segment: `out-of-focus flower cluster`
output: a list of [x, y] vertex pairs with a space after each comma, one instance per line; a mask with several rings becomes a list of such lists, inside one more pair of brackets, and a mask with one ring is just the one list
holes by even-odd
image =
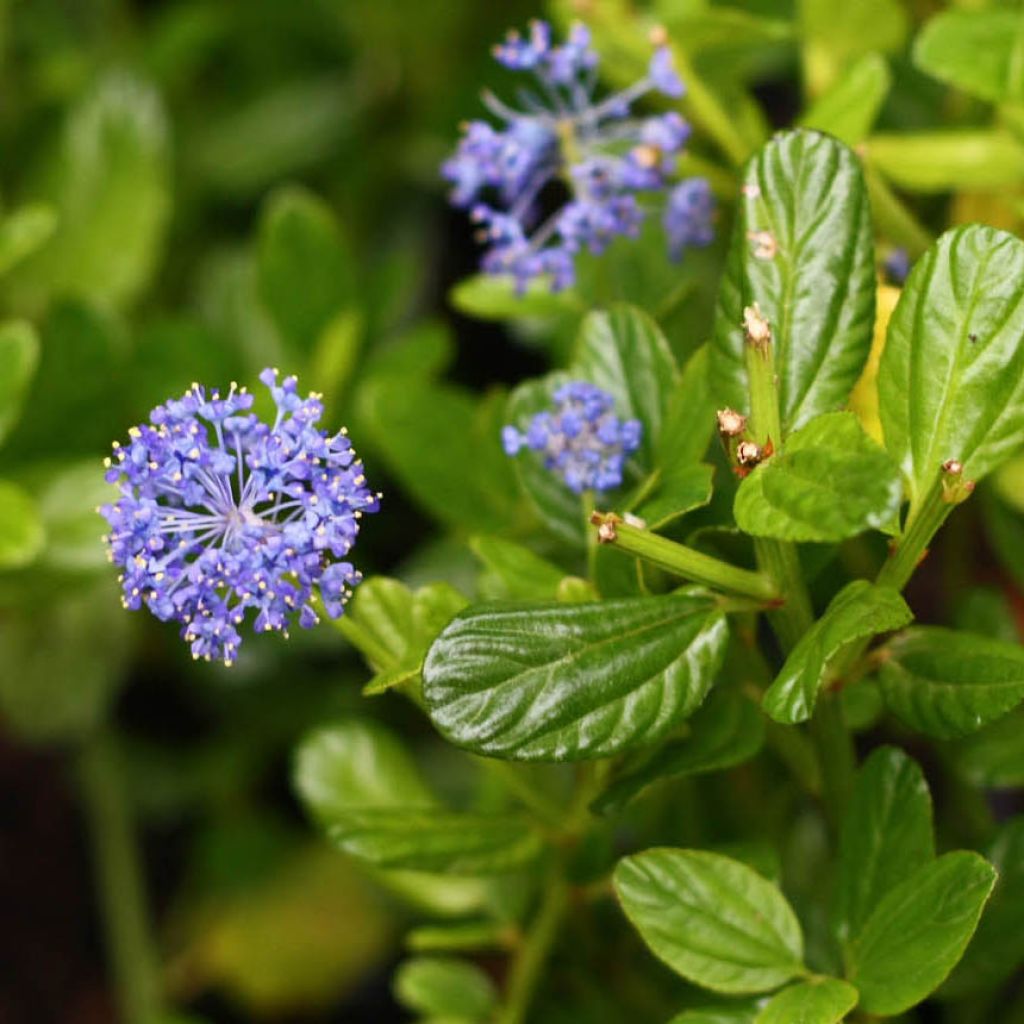
[[270, 426], [252, 414], [253, 396], [233, 384], [226, 395], [194, 385], [184, 396], [153, 409], [150, 422], [130, 430], [127, 444], [115, 444], [105, 478], [120, 487], [120, 499], [99, 509], [111, 527], [106, 539], [111, 559], [120, 566], [124, 605], [134, 610], [145, 604], [160, 620], [178, 620], [194, 657], [233, 662], [242, 639], [238, 629], [251, 609], [255, 631], [286, 630], [296, 620], [307, 629], [319, 620], [312, 604], [316, 590], [329, 616], [338, 617], [361, 576], [345, 558], [357, 537], [361, 515], [378, 510], [379, 496], [367, 487], [363, 469], [344, 430], [332, 436], [317, 427], [324, 409], [318, 395], [300, 398], [293, 375], [279, 382], [277, 370], [265, 370], [259, 377], [271, 392], [278, 413]]
[[640, 446], [643, 428], [639, 419], [622, 420], [614, 413], [614, 396], [589, 382], [572, 381], [558, 388], [553, 395], [555, 410], [536, 413], [524, 432], [512, 425], [504, 427], [502, 435], [503, 446], [508, 456], [516, 456], [524, 447], [543, 454], [545, 467], [560, 475], [574, 493], [611, 490], [622, 484], [626, 461]]
[[[664, 204], [663, 223], [673, 259], [688, 246], [707, 245], [712, 238], [713, 198], [704, 179], [684, 180], [665, 194], [676, 171], [676, 158], [690, 136], [690, 127], [677, 112], [636, 117], [632, 106], [651, 91], [673, 99], [685, 93], [664, 38], [657, 39], [646, 76], [627, 89], [598, 99], [598, 58], [585, 25], [574, 24], [564, 45], [554, 45], [549, 24], [534, 20], [526, 36], [513, 32], [493, 52], [506, 68], [531, 74], [538, 89], [520, 91], [522, 109], [513, 109], [487, 92], [484, 104], [502, 123], [500, 129], [480, 119], [468, 123], [456, 152], [443, 166], [443, 174], [452, 184], [452, 203], [470, 209], [486, 248], [481, 265], [487, 273], [512, 275], [520, 292], [533, 279], [547, 276], [554, 291], [570, 286], [575, 280], [575, 256], [584, 249], [599, 255], [618, 236], [637, 237], [646, 213], [645, 205]], [[549, 186], [557, 181], [568, 198], [555, 203]], [[544, 210], [554, 202], [555, 208], [545, 217]]]

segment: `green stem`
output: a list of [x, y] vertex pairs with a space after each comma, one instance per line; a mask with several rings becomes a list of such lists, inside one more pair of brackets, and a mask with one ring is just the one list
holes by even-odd
[[833, 826], [837, 826], [842, 821], [852, 792], [857, 765], [856, 753], [851, 735], [845, 722], [841, 697], [838, 692], [825, 692], [820, 695], [810, 726], [810, 733], [817, 752], [822, 779], [823, 791], [827, 795], [826, 810]]
[[934, 536], [943, 524], [954, 506], [945, 496], [944, 479], [940, 475], [916, 511], [912, 510], [903, 534], [893, 547], [889, 558], [880, 570], [876, 582], [880, 585], [891, 587], [900, 591], [906, 586], [917, 567], [925, 556]]
[[778, 592], [766, 575], [740, 568], [641, 528], [627, 524], [612, 514], [595, 513], [590, 520], [605, 531], [600, 537], [605, 542], [626, 553], [633, 555], [683, 578], [720, 590], [750, 598], [761, 603], [773, 603], [778, 601]]
[[547, 826], [556, 829], [561, 829], [564, 825], [566, 813], [565, 809], [532, 784], [522, 773], [522, 766], [514, 763], [492, 758], [476, 758], [478, 762], [494, 773], [513, 796]]
[[911, 258], [916, 258], [929, 248], [933, 240], [932, 236], [926, 228], [921, 225], [914, 215], [877, 170], [866, 163], [864, 170], [874, 220], [881, 232], [891, 241], [906, 248]]
[[544, 887], [538, 911], [512, 963], [508, 981], [506, 1000], [496, 1019], [496, 1024], [524, 1024], [546, 962], [568, 908], [568, 887], [562, 875], [562, 866], [557, 857], [552, 865]]
[[160, 980], [158, 961], [149, 927], [142, 873], [129, 807], [123, 785], [124, 769], [119, 759], [115, 741], [105, 734], [96, 734], [86, 741], [80, 753], [78, 766], [82, 800], [88, 823], [97, 889], [100, 897], [106, 941], [121, 1017], [131, 1024], [151, 1024], [161, 1012]]

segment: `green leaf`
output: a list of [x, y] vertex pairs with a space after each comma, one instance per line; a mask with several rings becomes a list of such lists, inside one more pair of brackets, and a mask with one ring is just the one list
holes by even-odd
[[608, 756], [631, 747], [652, 743], [694, 711], [706, 697], [721, 663], [729, 633], [723, 613], [705, 596], [678, 595], [575, 604], [477, 606], [458, 615], [431, 647], [424, 665], [424, 696], [431, 719], [447, 740], [481, 754], [519, 760], [570, 760]]
[[443, 957], [419, 957], [402, 963], [396, 972], [393, 983], [395, 994], [400, 1003], [419, 1014], [434, 1016], [455, 1022], [480, 1022], [493, 1012], [497, 1003], [497, 992], [490, 978], [483, 970], [467, 961]]
[[[480, 399], [465, 389], [402, 377], [374, 381], [360, 389], [360, 423], [387, 465], [418, 504], [446, 525], [481, 532], [500, 532], [514, 520], [518, 504], [513, 467], [501, 447], [500, 435], [504, 402], [497, 395]], [[473, 473], [466, 474], [465, 467], [473, 466]], [[582, 537], [582, 510], [579, 529]]]
[[993, 102], [1018, 101], [1024, 98], [1024, 22], [1019, 10], [1001, 9], [944, 11], [931, 18], [917, 37], [913, 49], [913, 61], [920, 70], [973, 96]]
[[823, 95], [814, 102], [800, 120], [801, 126], [827, 132], [851, 146], [861, 142], [869, 133], [891, 88], [892, 77], [886, 60], [879, 53], [867, 53], [848, 67]]
[[880, 414], [886, 446], [902, 468], [912, 503], [911, 516], [939, 475], [943, 462], [953, 458], [963, 463], [965, 479], [979, 480], [1024, 443], [1024, 316], [1024, 242], [1004, 232], [976, 225], [949, 230], [913, 267], [892, 316], [878, 375]]
[[50, 192], [58, 211], [59, 225], [51, 242], [22, 264], [11, 279], [16, 291], [37, 306], [53, 295], [76, 294], [119, 308], [130, 304], [144, 291], [157, 266], [171, 206], [169, 136], [165, 113], [160, 97], [150, 84], [126, 72], [110, 72], [79, 100], [65, 126]]
[[1024, 944], [1019, 940], [1024, 933], [1024, 817], [1016, 817], [1003, 825], [986, 851], [986, 856], [1000, 874], [995, 890], [966, 953], [939, 993], [943, 998], [957, 999], [993, 989], [1007, 979], [1024, 961]]
[[[524, 450], [513, 460], [519, 481], [531, 505], [545, 526], [565, 545], [582, 551], [586, 546], [583, 502], [580, 496], [571, 491], [559, 475], [546, 469], [539, 453]], [[562, 372], [522, 383], [510, 394], [504, 422], [524, 429], [535, 414], [551, 408], [554, 390], [571, 378]]]
[[743, 763], [756, 755], [763, 745], [765, 732], [764, 721], [756, 706], [748, 699], [736, 691], [720, 687], [712, 691], [708, 699], [688, 723], [684, 738], [671, 740], [640, 766], [618, 776], [592, 806], [598, 813], [616, 812], [649, 785], [662, 779], [721, 771]]
[[470, 539], [470, 548], [488, 572], [481, 585], [487, 580], [487, 597], [502, 598], [516, 600], [552, 600], [556, 598], [559, 586], [566, 574], [559, 568], [520, 544], [490, 536], [477, 536]]
[[726, 1004], [687, 1010], [672, 1018], [669, 1024], [754, 1024], [758, 1011], [759, 1003], [745, 1001], [741, 1004]]
[[259, 226], [257, 268], [260, 295], [285, 341], [290, 355], [309, 358], [322, 334], [335, 316], [355, 300], [354, 258], [342, 235], [333, 212], [322, 200], [305, 189], [295, 186], [286, 186], [273, 192], [263, 207]]
[[838, 881], [834, 906], [836, 933], [844, 944], [857, 940], [874, 909], [888, 893], [934, 859], [932, 807], [928, 786], [916, 762], [897, 748], [882, 747], [872, 753], [859, 771], [851, 801], [842, 824]]
[[57, 570], [75, 572], [110, 571], [105, 546], [97, 542], [107, 525], [97, 512], [97, 507], [107, 502], [117, 501], [117, 486], [107, 483], [97, 471], [94, 459], [68, 464], [44, 464], [32, 480], [46, 542], [40, 557], [40, 564]]
[[0, 222], [0, 275], [4, 274], [44, 245], [54, 234], [58, 221], [56, 210], [48, 203], [37, 202], [24, 205], [16, 209]]
[[553, 293], [547, 280], [533, 280], [522, 295], [516, 294], [514, 278], [480, 273], [462, 280], [451, 289], [449, 297], [452, 306], [461, 313], [484, 320], [497, 320], [535, 318], [544, 319], [567, 316], [579, 316], [585, 311], [582, 301], [572, 289]]
[[858, 1002], [858, 991], [846, 982], [833, 978], [818, 978], [788, 988], [774, 996], [755, 1018], [754, 1024], [839, 1024]]
[[457, 590], [442, 581], [428, 584], [414, 592], [400, 582], [386, 577], [373, 577], [360, 584], [346, 614], [334, 624], [364, 655], [376, 674], [364, 688], [364, 694], [375, 695], [399, 685], [418, 682], [423, 659], [430, 644], [467, 601]]
[[830, 86], [837, 76], [858, 57], [873, 51], [893, 53], [901, 49], [908, 29], [908, 15], [899, 0], [858, 0], [854, 3], [835, 4], [830, 0], [802, 0], [799, 4], [800, 23], [804, 39], [804, 58], [805, 74], [812, 93], [817, 95]]
[[24, 398], [39, 361], [39, 343], [35, 330], [29, 322], [19, 320], [0, 323], [0, 441], [2, 441], [19, 417]]
[[939, 738], [952, 738], [973, 732], [1007, 713], [1024, 699], [1024, 650], [1018, 645], [937, 627], [916, 627], [891, 640], [885, 649], [886, 659], [879, 673], [882, 691], [889, 708], [911, 728]]
[[37, 503], [20, 487], [8, 481], [0, 480], [0, 570], [19, 568], [31, 563], [43, 548], [45, 536]]
[[[843, 407], [867, 360], [873, 330], [876, 282], [868, 200], [859, 162], [852, 152], [839, 141], [806, 128], [777, 135], [751, 161], [744, 174], [744, 187], [718, 300], [710, 372], [717, 401], [745, 411], [749, 406], [742, 309], [756, 301], [772, 325], [784, 433], [801, 426], [817, 415]], [[768, 232], [774, 244], [764, 247], [758, 242], [760, 232]]]
[[984, 788], [1003, 788], [1024, 787], [1024, 746], [1020, 741], [1024, 724], [1024, 708], [1019, 708], [993, 724], [957, 743], [954, 752], [955, 761], [960, 772], [975, 785]]
[[378, 725], [353, 720], [315, 731], [299, 745], [293, 782], [304, 804], [335, 844], [348, 853], [375, 866], [467, 875], [504, 872], [534, 858], [540, 849], [539, 837], [521, 818], [513, 815], [460, 813], [446, 809], [423, 782], [420, 772], [394, 737]]
[[678, 373], [673, 355], [658, 325], [643, 311], [627, 305], [617, 305], [607, 312], [598, 311], [588, 314], [582, 324], [576, 361], [572, 370], [614, 396], [616, 415], [624, 419], [639, 419], [643, 425], [643, 436], [640, 450], [634, 457], [639, 465], [647, 469], [651, 467], [667, 406], [678, 379]]
[[970, 851], [951, 852], [924, 866], [894, 888], [876, 905], [857, 940], [850, 947], [849, 979], [861, 993], [860, 1007], [867, 1013], [888, 1016], [900, 1014], [925, 998], [940, 985], [963, 954], [997, 878], [994, 868], [980, 856]]
[[767, 459], [742, 482], [735, 496], [734, 511], [738, 526], [749, 534], [786, 540], [828, 542], [840, 541], [869, 529], [885, 529], [897, 521], [902, 495], [899, 470], [885, 450], [867, 435], [854, 413], [840, 412], [821, 415], [789, 437], [782, 452]]
[[656, 482], [650, 496], [645, 498], [635, 510], [635, 514], [645, 521], [649, 529], [656, 530], [664, 528], [686, 513], [709, 504], [712, 495], [713, 467], [702, 463], [687, 464], [680, 461], [670, 465], [663, 471], [656, 470]]
[[804, 721], [811, 717], [821, 688], [825, 681], [830, 660], [848, 642], [904, 626], [913, 616], [896, 589], [876, 586], [861, 579], [847, 585], [830, 603], [824, 614], [801, 638], [788, 657], [781, 671], [763, 698], [764, 709], [775, 720], [785, 724]]
[[1015, 186], [1024, 176], [1024, 147], [1009, 132], [987, 129], [963, 129], [924, 132], [874, 135], [865, 144], [865, 156], [868, 162], [894, 184], [911, 191], [927, 193], [958, 189], [991, 190]]
[[614, 870], [613, 883], [625, 913], [655, 955], [688, 980], [700, 986], [725, 993], [742, 994], [768, 991], [803, 973], [803, 939], [797, 918], [778, 888], [738, 861], [714, 853], [660, 848], [623, 858]]

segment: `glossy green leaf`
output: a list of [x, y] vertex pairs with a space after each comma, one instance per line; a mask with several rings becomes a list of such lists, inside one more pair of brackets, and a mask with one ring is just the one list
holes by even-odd
[[815, 101], [800, 120], [801, 126], [827, 132], [849, 145], [855, 145], [867, 136], [873, 126], [891, 87], [892, 77], [886, 60], [879, 53], [868, 53], [849, 66], [824, 94]]
[[[363, 430], [390, 470], [419, 505], [442, 522], [453, 527], [484, 532], [502, 531], [515, 519], [518, 501], [512, 461], [501, 450], [500, 431], [505, 419], [502, 396], [494, 395], [479, 399], [463, 388], [401, 377], [373, 381], [359, 390], [360, 418]], [[473, 473], [466, 474], [465, 466], [473, 466]]]
[[881, 420], [887, 448], [901, 466], [912, 502], [912, 513], [937, 478], [944, 461], [955, 458], [964, 464], [965, 479], [980, 479], [1024, 443], [1024, 305], [1024, 242], [1002, 231], [976, 225], [950, 230], [914, 265], [891, 318], [878, 376]]
[[987, 858], [1000, 874], [995, 889], [966, 953], [940, 992], [941, 997], [955, 999], [993, 989], [1004, 981], [1024, 963], [1024, 943], [1020, 940], [1024, 933], [1024, 817], [1018, 816], [1004, 824], [985, 852]]
[[849, 979], [861, 993], [860, 1007], [867, 1013], [888, 1016], [899, 1014], [923, 1000], [942, 983], [964, 952], [996, 880], [996, 872], [986, 860], [971, 851], [951, 852], [924, 866], [894, 888], [877, 904], [856, 941], [849, 946]]
[[844, 944], [857, 939], [874, 909], [888, 893], [934, 859], [932, 807], [928, 786], [916, 762], [897, 748], [882, 747], [872, 753], [859, 771], [851, 800], [842, 825], [838, 881], [834, 902], [834, 919], [837, 935]]
[[599, 603], [479, 606], [459, 614], [430, 648], [424, 667], [424, 697], [432, 721], [449, 741], [478, 753], [520, 760], [568, 760], [607, 756], [632, 747], [653, 743], [697, 708], [706, 697], [720, 665], [729, 632], [724, 616], [707, 597], [676, 594], [662, 597], [626, 599]]
[[259, 226], [257, 271], [260, 295], [293, 357], [312, 355], [322, 334], [335, 316], [355, 300], [354, 260], [331, 209], [318, 197], [302, 188], [287, 186], [273, 192], [264, 205]]
[[423, 659], [430, 644], [467, 601], [457, 590], [443, 582], [427, 584], [414, 592], [400, 582], [384, 577], [373, 577], [361, 584], [344, 616], [335, 625], [364, 655], [375, 673], [363, 692], [373, 696], [400, 685], [418, 684]]
[[663, 471], [656, 470], [657, 478], [651, 493], [635, 508], [635, 514], [643, 519], [649, 529], [656, 530], [664, 528], [686, 513], [707, 505], [712, 497], [713, 466], [701, 463], [687, 464], [680, 462], [669, 464]]
[[996, 129], [961, 129], [924, 132], [873, 135], [865, 144], [866, 159], [893, 184], [911, 191], [927, 193], [963, 189], [990, 190], [1016, 185], [1024, 176], [1024, 146], [1010, 133]]
[[763, 698], [763, 705], [767, 713], [777, 721], [788, 724], [804, 721], [811, 717], [831, 659], [848, 642], [899, 628], [911, 620], [912, 614], [899, 593], [891, 588], [880, 587], [858, 579], [847, 585], [830, 603], [824, 614], [801, 638], [788, 657], [781, 671]]
[[45, 244], [52, 236], [56, 229], [58, 221], [56, 210], [48, 203], [35, 202], [23, 205], [13, 211], [0, 221], [0, 275], [4, 274]]
[[58, 210], [59, 223], [52, 241], [20, 266], [11, 279], [17, 293], [35, 305], [51, 296], [71, 293], [119, 307], [132, 303], [144, 290], [157, 266], [170, 211], [171, 197], [169, 135], [165, 112], [159, 95], [149, 83], [126, 72], [112, 72], [99, 79], [71, 111], [60, 143], [50, 196]]
[[816, 416], [843, 406], [866, 361], [872, 337], [876, 285], [868, 200], [858, 160], [845, 145], [827, 136], [804, 128], [775, 136], [750, 162], [744, 176], [744, 187], [716, 311], [711, 366], [712, 388], [718, 402], [745, 411], [749, 407], [742, 309], [756, 301], [772, 326], [784, 432], [800, 427]]
[[396, 998], [408, 1009], [427, 1016], [441, 1018], [454, 1024], [461, 1022], [476, 1024], [491, 1015], [497, 1003], [497, 993], [491, 979], [482, 969], [467, 961], [446, 957], [417, 957], [400, 965], [394, 977], [393, 985]]
[[38, 506], [31, 496], [19, 486], [8, 481], [0, 480], [0, 570], [19, 568], [32, 562], [42, 549], [45, 539], [45, 535]]
[[797, 918], [778, 888], [738, 861], [710, 852], [662, 848], [649, 850], [620, 860], [612, 879], [625, 914], [655, 955], [692, 983], [724, 993], [744, 994], [771, 990], [802, 973], [803, 938]]
[[639, 465], [650, 469], [669, 400], [677, 384], [678, 373], [673, 355], [658, 325], [643, 311], [632, 306], [618, 305], [606, 312], [601, 311], [589, 313], [582, 323], [576, 360], [573, 371], [611, 394], [615, 400], [615, 411], [619, 418], [640, 420], [643, 425], [643, 436], [640, 450], [634, 458]]
[[753, 535], [787, 540], [828, 542], [842, 540], [869, 529], [886, 529], [896, 521], [903, 496], [899, 471], [889, 454], [867, 435], [854, 413], [840, 412], [821, 415], [790, 436], [782, 452], [766, 460], [742, 482], [735, 497], [734, 511], [738, 527]]
[[817, 978], [790, 987], [775, 995], [756, 1017], [754, 1024], [839, 1024], [858, 1002], [858, 992], [851, 984], [834, 978]]
[[470, 539], [470, 547], [485, 568], [487, 573], [480, 582], [486, 597], [516, 600], [551, 600], [556, 598], [559, 586], [566, 574], [560, 569], [525, 546], [493, 536], [477, 536]]
[[928, 74], [981, 99], [995, 102], [1024, 100], [1024, 20], [1018, 10], [1008, 9], [946, 10], [931, 18], [915, 40], [912, 57], [917, 67]]
[[879, 675], [884, 697], [889, 708], [912, 728], [938, 738], [951, 738], [973, 732], [1007, 713], [1024, 699], [1024, 649], [1019, 645], [936, 627], [916, 627], [891, 640], [885, 649], [886, 657]]
[[381, 727], [368, 722], [352, 720], [315, 731], [302, 742], [296, 758], [294, 785], [305, 805], [330, 838], [343, 851], [376, 866], [468, 875], [507, 871], [535, 857], [540, 849], [539, 837], [522, 818], [514, 815], [461, 813], [446, 809], [429, 789], [397, 739]]
[[0, 443], [6, 435], [20, 414], [24, 398], [36, 369], [39, 358], [39, 341], [33, 326], [25, 321], [8, 321], [0, 325]]
[[618, 810], [650, 784], [671, 777], [702, 774], [724, 770], [743, 763], [756, 755], [763, 745], [765, 732], [764, 721], [755, 704], [738, 692], [721, 687], [714, 689], [707, 701], [688, 722], [684, 737], [670, 741], [641, 765], [615, 778], [593, 806], [597, 812], [606, 813]]

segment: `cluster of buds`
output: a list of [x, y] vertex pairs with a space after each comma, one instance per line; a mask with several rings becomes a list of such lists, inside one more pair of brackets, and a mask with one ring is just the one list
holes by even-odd
[[748, 421], [746, 416], [730, 408], [717, 411], [718, 432], [726, 451], [734, 465], [734, 471], [741, 479], [748, 475], [755, 467], [773, 454], [774, 446], [770, 438], [763, 446], [756, 443], [748, 434]]
[[963, 480], [963, 465], [959, 460], [950, 459], [942, 464], [942, 476], [941, 481], [943, 501], [951, 505], [959, 505], [968, 499], [975, 489], [975, 480]]

